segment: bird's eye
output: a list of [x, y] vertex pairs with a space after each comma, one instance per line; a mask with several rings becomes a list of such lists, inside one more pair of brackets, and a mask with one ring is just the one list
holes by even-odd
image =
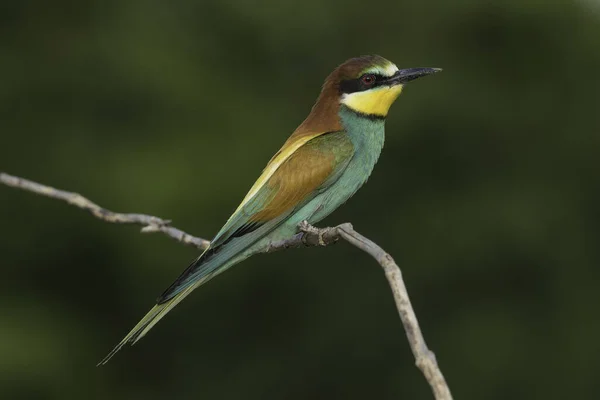
[[376, 80], [376, 79], [375, 75], [371, 74], [366, 74], [361, 77], [361, 79], [362, 83], [366, 86], [370, 86], [374, 84]]

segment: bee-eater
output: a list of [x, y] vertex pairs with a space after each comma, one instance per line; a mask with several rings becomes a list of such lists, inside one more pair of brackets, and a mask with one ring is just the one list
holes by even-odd
[[321, 92], [310, 113], [272, 158], [239, 206], [212, 240], [209, 247], [171, 284], [157, 300], [156, 304], [128, 334], [99, 364], [104, 364], [127, 343], [135, 344], [161, 319], [195, 289], [215, 276], [254, 254], [259, 253], [272, 242], [290, 238], [297, 233], [299, 223], [305, 220], [311, 224], [317, 223], [345, 202], [366, 182], [378, 159], [384, 143], [384, 123], [390, 106], [400, 94], [407, 82], [440, 71], [436, 68], [415, 68], [399, 70], [394, 63], [376, 55], [350, 59], [336, 68], [326, 79]]

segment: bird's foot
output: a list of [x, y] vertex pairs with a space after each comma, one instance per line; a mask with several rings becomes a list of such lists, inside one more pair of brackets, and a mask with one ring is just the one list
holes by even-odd
[[305, 245], [310, 246], [326, 246], [329, 244], [327, 240], [325, 240], [325, 235], [327, 235], [332, 228], [318, 228], [311, 225], [305, 220], [300, 223], [298, 227], [300, 231], [304, 233], [302, 237], [302, 241]]

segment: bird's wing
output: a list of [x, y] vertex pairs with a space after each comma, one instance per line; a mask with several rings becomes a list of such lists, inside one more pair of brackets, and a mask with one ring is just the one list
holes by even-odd
[[233, 214], [211, 242], [211, 246], [218, 246], [233, 237], [248, 232], [291, 211], [313, 198], [316, 194], [329, 186], [332, 182], [345, 167], [353, 154], [354, 147], [344, 130], [322, 134], [317, 134], [286, 145], [271, 159], [261, 175]]
[[235, 254], [249, 246], [281, 224], [287, 217], [300, 208], [337, 180], [354, 154], [354, 146], [345, 131], [338, 131], [313, 136], [299, 143], [286, 144], [271, 160], [253, 187], [233, 214], [211, 242], [210, 247], [193, 263], [181, 275], [158, 299], [159, 303], [169, 300], [205, 276], [214, 272], [210, 263], [206, 263], [207, 257], [221, 251], [220, 247], [224, 247], [234, 239], [238, 239], [235, 244]]

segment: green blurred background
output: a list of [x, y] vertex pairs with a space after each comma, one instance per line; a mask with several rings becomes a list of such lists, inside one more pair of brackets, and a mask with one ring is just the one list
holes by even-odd
[[[600, 399], [600, 221], [600, 78], [600, 3], [596, 1], [447, 1], [323, 2], [319, 0], [265, 2], [225, 1], [37, 1], [4, 1], [0, 6], [0, 170], [84, 194], [105, 207], [121, 212], [142, 212], [172, 219], [177, 227], [209, 239], [233, 211], [267, 161], [309, 111], [325, 76], [346, 58], [375, 52], [403, 67], [443, 67], [444, 73], [410, 84], [388, 117], [386, 147], [369, 183], [346, 205], [323, 222], [330, 225], [348, 221], [391, 253], [400, 264], [425, 335], [457, 399]], [[346, 244], [256, 256], [195, 292], [135, 347], [126, 349], [102, 369], [94, 365], [123, 337], [198, 252], [160, 235], [140, 235], [137, 228], [107, 224], [60, 202], [0, 186], [0, 399], [431, 399], [430, 390], [415, 366], [384, 275], [371, 258]]]

